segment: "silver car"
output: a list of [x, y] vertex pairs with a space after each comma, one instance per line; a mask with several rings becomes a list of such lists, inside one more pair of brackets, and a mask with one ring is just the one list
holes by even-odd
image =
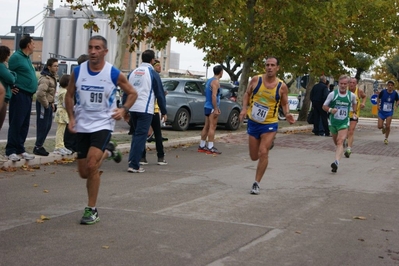
[[[166, 96], [167, 119], [166, 123], [171, 124], [173, 129], [181, 131], [187, 130], [190, 125], [200, 125], [205, 123], [204, 107], [205, 99], [205, 85], [206, 81], [197, 79], [173, 78], [162, 79], [164, 90], [168, 92]], [[239, 127], [239, 114], [242, 106], [222, 96], [221, 95], [220, 106], [221, 113], [218, 119], [218, 125], [224, 125], [229, 130], [237, 130]]]

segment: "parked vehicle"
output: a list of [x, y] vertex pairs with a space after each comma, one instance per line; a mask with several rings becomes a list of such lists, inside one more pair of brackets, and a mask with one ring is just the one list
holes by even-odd
[[237, 100], [238, 88], [239, 87], [230, 83], [226, 83], [222, 82], [220, 83], [221, 93], [225, 98], [231, 99], [229, 100], [236, 102]]
[[[187, 130], [190, 125], [199, 125], [204, 124], [205, 120], [204, 112], [205, 94], [205, 82], [207, 81], [196, 79], [174, 78], [166, 78], [162, 80], [164, 88], [168, 93], [166, 96], [167, 119], [166, 124], [171, 124], [173, 129], [182, 131]], [[239, 114], [241, 110], [241, 106], [235, 102], [228, 99], [223, 95], [221, 95], [220, 107], [221, 113], [218, 120], [218, 125], [224, 125], [229, 130], [237, 130], [239, 126]]]

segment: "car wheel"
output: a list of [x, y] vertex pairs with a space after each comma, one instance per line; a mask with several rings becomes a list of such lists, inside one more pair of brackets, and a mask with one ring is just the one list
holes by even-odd
[[174, 130], [183, 131], [187, 130], [189, 126], [190, 119], [190, 115], [187, 109], [182, 108], [177, 111], [177, 112], [174, 120], [172, 124], [172, 127]]
[[233, 109], [230, 114], [226, 124], [226, 129], [228, 130], [232, 130], [234, 131], [238, 129], [240, 124], [239, 115], [239, 111], [237, 109]]
[[282, 107], [280, 106], [278, 110], [278, 120], [286, 120], [286, 116], [285, 118], [284, 113]]

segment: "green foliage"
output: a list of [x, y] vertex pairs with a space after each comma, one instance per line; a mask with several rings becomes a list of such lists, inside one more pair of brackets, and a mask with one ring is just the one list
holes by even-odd
[[[209, 63], [219, 63], [225, 65], [225, 70], [234, 81], [241, 73], [239, 100], [250, 76], [264, 71], [264, 59], [272, 54], [280, 59], [281, 73], [291, 72], [294, 77], [305, 73], [318, 76], [322, 74], [334, 76], [347, 72], [347, 68], [355, 68], [358, 73], [368, 68], [373, 58], [377, 58], [395, 46], [398, 41], [399, 17], [399, 0], [375, 0], [371, 1], [357, 0], [316, 1], [310, 0], [183, 0], [134, 0], [135, 9], [134, 14], [130, 14], [131, 22], [128, 39], [133, 42], [132, 51], [142, 40], [147, 40], [159, 49], [164, 48], [171, 37], [176, 37], [177, 41], [186, 43], [194, 41], [194, 45], [206, 54], [204, 60]], [[118, 30], [123, 20], [123, 12], [131, 0], [93, 0], [92, 4], [106, 13], [112, 20]], [[84, 8], [82, 0], [65, 0], [76, 8]]]

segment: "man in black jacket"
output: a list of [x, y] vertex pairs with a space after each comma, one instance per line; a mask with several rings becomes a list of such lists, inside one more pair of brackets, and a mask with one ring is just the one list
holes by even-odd
[[[315, 84], [312, 89], [310, 94], [310, 98], [314, 111], [314, 129], [313, 131], [315, 135], [330, 136], [330, 132], [328, 126], [328, 114], [322, 108], [324, 102], [329, 94], [329, 90], [326, 84], [326, 78], [324, 75], [320, 77], [319, 83]], [[320, 131], [320, 120], [324, 129], [324, 133]]]

